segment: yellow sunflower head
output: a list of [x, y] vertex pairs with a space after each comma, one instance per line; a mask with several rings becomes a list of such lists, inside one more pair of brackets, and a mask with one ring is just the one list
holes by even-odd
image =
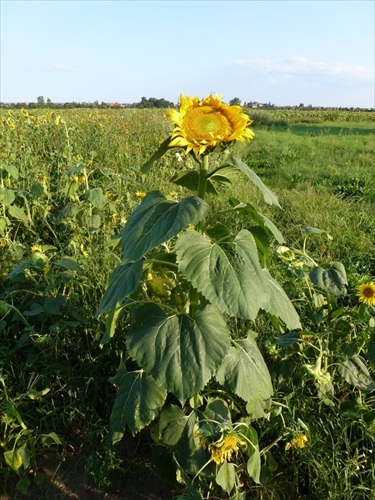
[[375, 285], [373, 282], [369, 282], [358, 286], [357, 288], [358, 292], [357, 294], [359, 297], [359, 301], [369, 305], [375, 306]]
[[291, 448], [304, 448], [305, 444], [308, 440], [307, 436], [303, 434], [294, 438], [286, 444], [285, 449], [285, 451], [287, 451]]
[[242, 440], [235, 434], [231, 434], [224, 437], [210, 446], [211, 458], [217, 465], [226, 461], [230, 461], [233, 454], [237, 455], [240, 446], [246, 446], [246, 442]]
[[179, 110], [170, 109], [166, 115], [171, 119], [175, 126], [171, 136], [170, 147], [179, 147], [186, 148], [186, 152], [193, 151], [196, 156], [203, 154], [207, 148], [214, 147], [222, 143], [229, 143], [235, 140], [242, 141], [253, 138], [254, 134], [252, 130], [248, 127], [252, 122], [248, 116], [242, 112], [242, 106], [230, 106], [223, 103], [220, 95], [212, 95], [201, 100], [197, 97], [184, 96], [180, 95], [180, 105]]

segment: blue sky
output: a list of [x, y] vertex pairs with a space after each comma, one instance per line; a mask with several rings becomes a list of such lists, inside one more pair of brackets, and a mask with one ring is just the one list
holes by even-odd
[[245, 101], [270, 102], [277, 105], [349, 106], [375, 107], [374, 96], [374, 0], [217, 1], [213, 0], [126, 1], [56, 0], [33, 1], [1, 0], [1, 62], [0, 101], [5, 102], [35, 102], [38, 96], [48, 97], [54, 102], [78, 101], [139, 102], [143, 96], [163, 98], [177, 103], [179, 93], [204, 97], [211, 93], [221, 93], [226, 102], [235, 97]]

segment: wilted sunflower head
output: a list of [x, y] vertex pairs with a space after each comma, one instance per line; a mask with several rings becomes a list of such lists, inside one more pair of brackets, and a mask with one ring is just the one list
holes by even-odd
[[238, 436], [234, 434], [230, 434], [225, 437], [223, 437], [218, 441], [211, 444], [210, 449], [211, 455], [211, 459], [217, 464], [223, 463], [225, 461], [230, 461], [233, 454], [237, 455], [238, 451], [241, 446], [246, 446], [246, 442], [244, 441]]
[[235, 140], [243, 141], [247, 139], [252, 139], [254, 135], [253, 131], [248, 128], [252, 122], [248, 116], [242, 112], [241, 106], [230, 106], [223, 103], [220, 95], [212, 95], [201, 100], [197, 97], [184, 96], [180, 95], [180, 105], [179, 110], [171, 109], [168, 111], [167, 115], [175, 125], [171, 138], [170, 147], [179, 147], [186, 148], [186, 152], [193, 151], [197, 157], [204, 153], [206, 149], [222, 143], [228, 143]]
[[375, 285], [373, 282], [369, 282], [358, 286], [357, 289], [358, 291], [359, 301], [369, 305], [375, 306]]

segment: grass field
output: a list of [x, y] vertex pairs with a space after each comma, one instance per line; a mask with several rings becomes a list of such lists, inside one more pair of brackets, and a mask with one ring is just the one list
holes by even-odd
[[[151, 465], [151, 445], [137, 458], [116, 455], [107, 438], [111, 412], [117, 392], [109, 381], [124, 358], [129, 318], [124, 316], [110, 342], [100, 344], [105, 331], [105, 318], [95, 316], [112, 272], [122, 259], [117, 236], [147, 191], [158, 190], [169, 198], [181, 200], [189, 190], [170, 181], [186, 161], [172, 149], [155, 164], [147, 176], [139, 169], [170, 133], [171, 126], [163, 110], [39, 110], [1, 110], [0, 161], [0, 430], [0, 482], [9, 498], [51, 498], [51, 486], [40, 465], [48, 452], [57, 468], [72, 453], [83, 453], [85, 471], [92, 484], [106, 492], [119, 492], [128, 475], [146, 462]], [[252, 422], [258, 434], [262, 466], [259, 482], [241, 475], [247, 498], [280, 499], [369, 499], [375, 490], [375, 379], [375, 307], [358, 303], [357, 286], [375, 280], [375, 113], [320, 111], [253, 111], [255, 140], [234, 145], [235, 155], [248, 165], [278, 197], [281, 208], [266, 204], [257, 188], [247, 179], [232, 183], [218, 197], [206, 196], [210, 209], [206, 218], [219, 214], [220, 222], [234, 231], [253, 228], [254, 223], [240, 211], [230, 211], [230, 198], [253, 205], [277, 226], [285, 240], [282, 244], [272, 237], [265, 261], [293, 302], [301, 318], [302, 330], [298, 338], [261, 314], [255, 321], [240, 320], [236, 326], [239, 332], [252, 329], [272, 377], [275, 398], [267, 417]], [[338, 261], [346, 271], [347, 283], [337, 293], [320, 287], [308, 277], [313, 269], [325, 270], [331, 278], [338, 268], [332, 267]], [[173, 478], [171, 487], [180, 498], [204, 498], [190, 493]], [[221, 498], [244, 498], [223, 491]], [[303, 435], [307, 442], [297, 441]]]

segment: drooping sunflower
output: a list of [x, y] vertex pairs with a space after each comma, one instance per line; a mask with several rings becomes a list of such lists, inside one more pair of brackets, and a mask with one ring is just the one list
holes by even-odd
[[357, 288], [358, 292], [357, 294], [359, 297], [359, 301], [365, 303], [365, 304], [375, 306], [375, 285], [373, 282], [369, 282], [358, 286]]
[[201, 100], [197, 97], [184, 96], [180, 95], [180, 103], [179, 110], [171, 109], [168, 111], [167, 115], [175, 125], [171, 137], [170, 147], [179, 147], [186, 148], [186, 152], [193, 151], [197, 157], [204, 153], [206, 149], [222, 143], [228, 143], [235, 140], [242, 141], [253, 138], [254, 134], [249, 127], [252, 122], [248, 116], [242, 112], [242, 107], [235, 105], [231, 106], [222, 102], [221, 96], [217, 95], [212, 95]]
[[308, 439], [306, 435], [302, 434], [294, 438], [286, 444], [285, 449], [285, 451], [287, 451], [291, 448], [304, 448], [305, 444], [308, 440]]
[[231, 434], [210, 445], [211, 458], [216, 464], [220, 464], [226, 461], [230, 461], [234, 453], [236, 456], [241, 446], [246, 446], [246, 442], [242, 440], [235, 434]]

